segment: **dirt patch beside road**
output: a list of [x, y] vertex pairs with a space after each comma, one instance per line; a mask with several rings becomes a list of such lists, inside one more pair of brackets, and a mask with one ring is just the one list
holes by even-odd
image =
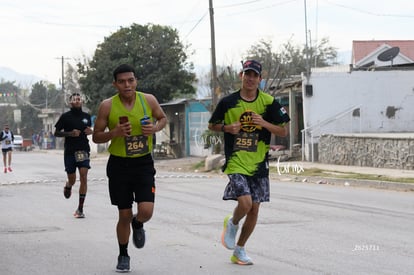
[[155, 159], [154, 164], [155, 162], [155, 167], [156, 169], [161, 171], [178, 172], [204, 172], [204, 163], [205, 157], [185, 157], [187, 158], [169, 159]]

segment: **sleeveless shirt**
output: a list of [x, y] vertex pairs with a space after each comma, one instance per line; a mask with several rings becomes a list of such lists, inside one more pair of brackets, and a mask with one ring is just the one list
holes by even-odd
[[[127, 116], [132, 127], [131, 136], [134, 137], [138, 137], [142, 138], [142, 131], [141, 124], [140, 120], [146, 115], [152, 120], [152, 111], [143, 93], [137, 91], [136, 93], [135, 104], [131, 110], [127, 110], [122, 103], [118, 94], [114, 95], [112, 98], [112, 103], [110, 112], [108, 120], [108, 125], [109, 131], [116, 127], [119, 122], [119, 116]], [[122, 157], [127, 157], [134, 158], [143, 156], [151, 153], [153, 145], [152, 143], [153, 137], [151, 134], [150, 136], [143, 138], [147, 141], [148, 151], [138, 154], [127, 155], [127, 149], [128, 143], [125, 137], [115, 137], [112, 139], [108, 149], [109, 153], [115, 156]]]

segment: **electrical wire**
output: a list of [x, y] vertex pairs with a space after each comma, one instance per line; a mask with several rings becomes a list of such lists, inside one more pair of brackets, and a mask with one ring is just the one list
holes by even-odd
[[346, 9], [369, 15], [381, 17], [391, 17], [410, 18], [414, 18], [414, 15], [393, 14], [387, 14], [377, 13], [370, 11], [344, 5], [343, 4], [333, 3], [332, 1], [326, 0], [325, 1], [325, 2], [334, 6], [340, 7]]
[[196, 23], [186, 35], [185, 34], [185, 39], [192, 33], [202, 20], [206, 17], [207, 13], [207, 11]]

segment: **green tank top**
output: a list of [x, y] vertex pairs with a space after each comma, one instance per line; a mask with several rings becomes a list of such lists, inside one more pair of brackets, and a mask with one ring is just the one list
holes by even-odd
[[119, 116], [127, 116], [132, 127], [131, 136], [130, 138], [122, 137], [114, 137], [111, 141], [108, 150], [110, 154], [120, 157], [130, 157], [132, 158], [144, 156], [152, 152], [152, 147], [153, 136], [143, 137], [142, 132], [141, 124], [140, 120], [146, 115], [152, 120], [152, 111], [143, 93], [137, 91], [136, 96], [135, 103], [133, 107], [130, 111], [125, 108], [120, 99], [118, 94], [112, 97], [112, 103], [108, 121], [108, 127], [110, 131], [119, 123]]

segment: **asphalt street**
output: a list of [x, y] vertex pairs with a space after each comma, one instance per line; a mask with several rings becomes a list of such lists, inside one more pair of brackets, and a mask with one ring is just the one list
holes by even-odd
[[[377, 189], [275, 181], [271, 181], [271, 202], [262, 205], [257, 226], [246, 247], [255, 264], [251, 266], [238, 266], [230, 262], [231, 251], [224, 248], [220, 242], [223, 218], [231, 211], [235, 204], [221, 200], [223, 189], [227, 182], [226, 176], [218, 174], [172, 171], [160, 168], [157, 173], [157, 191], [155, 213], [150, 222], [146, 224], [147, 242], [144, 248], [138, 250], [130, 244], [131, 274], [333, 274], [413, 274], [414, 242], [412, 230], [414, 226], [414, 197], [412, 192], [401, 192]], [[85, 205], [86, 219], [75, 219], [72, 215], [77, 205], [76, 185], [70, 199], [64, 199], [62, 190], [65, 178], [63, 167], [63, 156], [58, 152], [15, 152], [14, 157], [14, 172], [0, 175], [0, 274], [43, 274], [114, 274], [118, 249], [115, 232], [117, 209], [110, 205], [105, 174], [106, 157], [94, 158], [89, 175], [89, 187]]]

